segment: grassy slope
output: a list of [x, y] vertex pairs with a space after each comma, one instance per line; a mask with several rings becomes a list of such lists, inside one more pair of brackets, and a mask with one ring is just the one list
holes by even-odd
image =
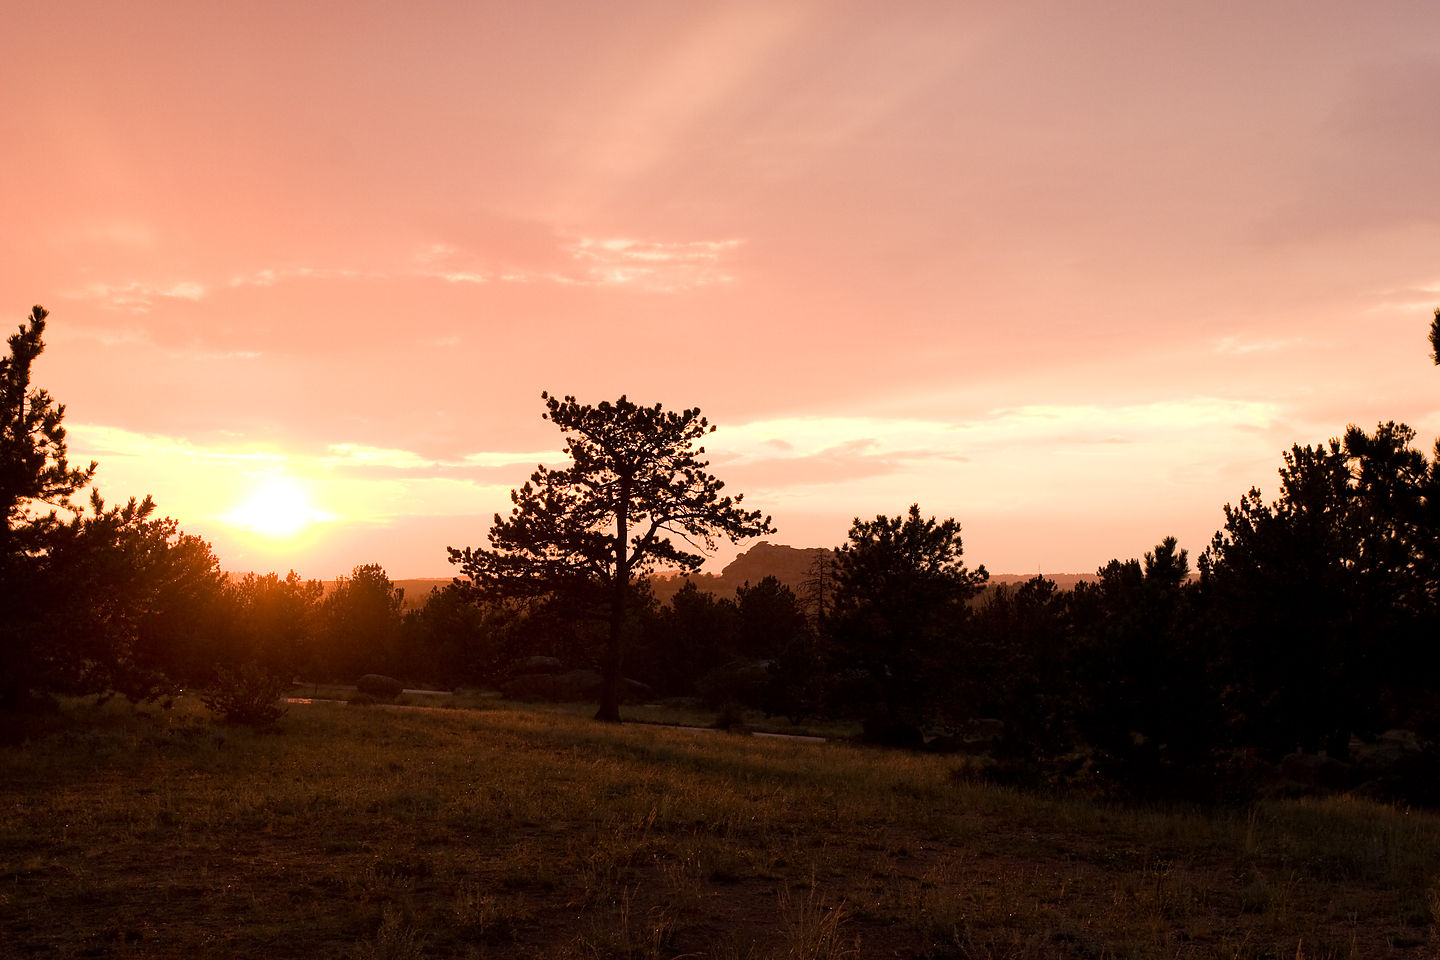
[[1228, 815], [1109, 809], [965, 783], [956, 760], [642, 726], [606, 727], [558, 712], [406, 710], [317, 704], [293, 707], [274, 734], [212, 726], [199, 708], [182, 702], [172, 712], [137, 715], [124, 706], [73, 707], [49, 736], [0, 749], [0, 953], [7, 956], [502, 957], [1361, 957], [1434, 955], [1440, 820], [1349, 800], [1275, 803]]

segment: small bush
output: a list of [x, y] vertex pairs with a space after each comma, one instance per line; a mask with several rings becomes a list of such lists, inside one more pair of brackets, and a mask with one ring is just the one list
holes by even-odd
[[288, 682], [263, 670], [258, 664], [251, 662], [232, 672], [223, 668], [218, 671], [216, 681], [212, 688], [201, 695], [203, 704], [227, 723], [259, 727], [272, 725], [286, 712], [277, 702], [289, 686]]
[[767, 696], [773, 683], [767, 661], [734, 661], [709, 672], [696, 682], [696, 691], [707, 705], [713, 709], [720, 709], [731, 703], [760, 708], [765, 706]]
[[744, 708], [738, 704], [731, 702], [723, 706], [712, 724], [713, 728], [735, 733], [750, 733], [745, 717]]

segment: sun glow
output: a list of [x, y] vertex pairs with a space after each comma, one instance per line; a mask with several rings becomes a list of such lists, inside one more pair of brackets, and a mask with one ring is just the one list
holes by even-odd
[[333, 519], [331, 515], [313, 507], [303, 486], [293, 479], [285, 476], [266, 476], [245, 498], [221, 518], [231, 526], [275, 539], [287, 539], [297, 536], [312, 524]]

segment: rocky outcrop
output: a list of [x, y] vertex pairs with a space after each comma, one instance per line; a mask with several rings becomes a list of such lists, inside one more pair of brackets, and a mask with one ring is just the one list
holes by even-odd
[[393, 699], [403, 692], [403, 684], [398, 680], [387, 676], [375, 674], [367, 674], [356, 680], [356, 687], [362, 693], [378, 699]]

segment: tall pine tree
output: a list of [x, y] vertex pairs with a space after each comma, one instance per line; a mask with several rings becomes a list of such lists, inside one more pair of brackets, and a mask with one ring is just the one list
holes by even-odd
[[497, 596], [536, 596], [562, 591], [601, 592], [608, 608], [603, 693], [596, 719], [618, 723], [624, 634], [633, 581], [661, 566], [696, 571], [721, 536], [733, 542], [774, 531], [769, 518], [740, 506], [744, 495], [722, 495], [723, 483], [709, 473], [701, 440], [714, 430], [697, 409], [673, 411], [638, 405], [624, 397], [591, 405], [543, 394], [549, 419], [567, 436], [565, 451], [573, 463], [558, 471], [541, 465], [523, 487], [511, 493], [514, 506], [508, 519], [496, 515], [488, 537], [492, 548], [449, 548], [450, 558], [482, 593]]

